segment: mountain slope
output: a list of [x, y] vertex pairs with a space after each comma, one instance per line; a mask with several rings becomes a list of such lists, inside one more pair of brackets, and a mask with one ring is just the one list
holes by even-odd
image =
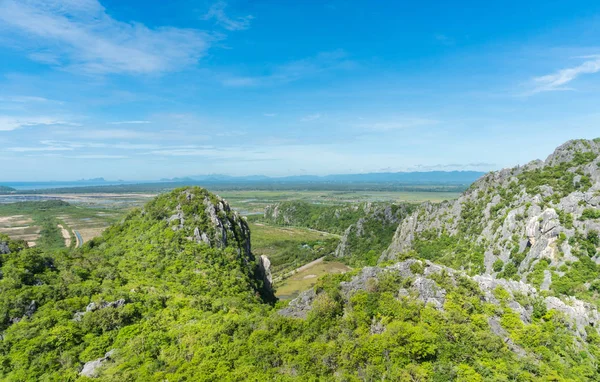
[[[557, 380], [598, 380], [599, 332], [600, 315], [595, 307], [573, 298], [564, 301], [555, 297], [545, 297], [524, 283], [481, 276], [470, 277], [464, 273], [426, 261], [410, 259], [387, 267], [368, 267], [353, 275], [346, 276], [342, 282], [324, 282], [318, 288], [305, 292], [280, 311], [280, 315], [306, 321], [308, 326], [320, 319], [331, 337], [342, 336], [343, 340], [334, 342], [341, 352], [331, 354], [331, 364], [346, 364], [345, 354], [355, 362], [358, 354], [363, 356], [362, 361], [354, 364], [362, 380], [482, 381], [511, 380], [534, 381]], [[328, 314], [333, 323], [327, 323]]]
[[600, 260], [597, 251], [600, 228], [600, 139], [570, 141], [557, 148], [545, 161], [534, 161], [524, 166], [490, 173], [476, 182], [458, 200], [437, 205], [425, 204], [401, 223], [396, 232], [392, 243], [380, 258], [380, 262], [402, 258], [408, 252], [415, 251], [419, 256], [474, 273], [494, 273], [501, 277], [528, 280], [541, 289], [555, 289], [561, 293], [589, 292], [591, 286], [586, 284], [600, 275], [597, 264]]
[[409, 204], [376, 204], [368, 203], [364, 205], [364, 216], [360, 218], [346, 229], [339, 244], [336, 249], [334, 256], [341, 259], [348, 264], [354, 267], [356, 266], [375, 265], [380, 254], [390, 243], [396, 228], [399, 224], [415, 207]]
[[[109, 359], [130, 364], [133, 369], [141, 367], [144, 361], [133, 354], [142, 352], [154, 369], [159, 367], [158, 355], [162, 346], [169, 347], [177, 338], [178, 328], [169, 324], [193, 321], [206, 324], [214, 313], [235, 310], [243, 312], [251, 311], [275, 299], [268, 283], [268, 272], [250, 251], [250, 235], [246, 222], [221, 199], [200, 188], [185, 188], [157, 197], [142, 209], [134, 211], [99, 237], [72, 252], [43, 253], [38, 249], [21, 248], [9, 241], [2, 245], [0, 292], [0, 309], [2, 336], [0, 347], [0, 378], [11, 381], [48, 380], [75, 380], [85, 362], [101, 359], [109, 350], [118, 349]], [[123, 376], [133, 374], [121, 371]]]
[[[99, 381], [331, 380], [506, 381], [599, 381], [598, 362], [600, 358], [600, 316], [594, 304], [599, 285], [591, 281], [598, 272], [595, 237], [596, 211], [592, 207], [597, 189], [597, 142], [575, 142], [555, 154], [548, 165], [536, 164], [487, 176], [471, 188], [458, 202], [422, 206], [400, 224], [393, 244], [385, 255], [399, 260], [395, 265], [363, 268], [319, 280], [316, 286], [288, 304], [278, 303], [274, 306], [267, 265], [251, 253], [249, 226], [222, 199], [199, 188], [184, 188], [160, 196], [107, 230], [102, 236], [73, 251], [44, 252], [0, 237], [0, 379], [8, 381], [56, 380]], [[552, 278], [548, 291], [541, 291], [521, 281], [502, 279], [489, 275], [468, 275], [485, 269], [487, 257], [504, 255], [516, 270], [509, 276], [505, 264], [497, 275], [527, 280], [533, 274], [535, 282], [548, 271]], [[535, 257], [522, 273], [515, 264], [519, 255], [523, 264], [534, 251], [542, 255], [552, 239], [559, 249], [567, 243], [576, 262], [563, 260], [567, 255], [546, 261]], [[521, 229], [531, 247], [520, 252], [495, 239], [513, 238]], [[329, 211], [325, 219], [311, 210], [303, 216], [331, 228], [337, 219], [335, 210]], [[397, 216], [375, 208], [368, 215], [363, 208], [357, 220]], [[417, 259], [400, 259], [416, 255], [464, 268], [467, 272]], [[557, 208], [573, 204], [573, 219]], [[589, 301], [564, 296], [563, 288]], [[578, 282], [576, 289], [562, 279]], [[347, 213], [352, 218], [359, 209]]]

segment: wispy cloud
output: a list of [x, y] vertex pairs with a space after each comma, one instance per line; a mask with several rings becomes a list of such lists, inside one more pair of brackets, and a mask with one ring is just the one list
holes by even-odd
[[0, 101], [2, 102], [23, 103], [42, 103], [51, 102], [47, 98], [34, 96], [0, 96]]
[[547, 75], [534, 78], [534, 89], [527, 93], [529, 95], [549, 91], [558, 91], [573, 90], [572, 88], [566, 87], [566, 85], [581, 75], [588, 74], [593, 74], [600, 71], [600, 55], [593, 56], [586, 56], [588, 60], [577, 66], [560, 70], [552, 74]]
[[480, 162], [474, 163], [461, 163], [439, 164], [428, 165], [422, 164], [418, 164], [404, 170], [407, 171], [469, 171], [467, 170], [476, 171], [487, 171], [492, 169], [498, 166], [494, 163]]
[[266, 85], [273, 85], [292, 82], [308, 77], [317, 75], [327, 71], [346, 70], [353, 68], [356, 64], [347, 58], [347, 54], [342, 50], [335, 50], [335, 51], [319, 53], [318, 55], [300, 60], [293, 61], [283, 65], [275, 66], [268, 75], [256, 76], [226, 76], [222, 78], [222, 82], [225, 86], [238, 87], [246, 87]]
[[302, 122], [307, 122], [316, 120], [321, 118], [321, 114], [317, 113], [315, 114], [311, 114], [306, 116], [302, 118], [301, 119]]
[[251, 15], [243, 16], [241, 17], [231, 18], [224, 12], [228, 5], [226, 1], [221, 0], [214, 3], [210, 8], [207, 14], [202, 18], [206, 20], [214, 19], [217, 24], [230, 31], [234, 31], [245, 30], [249, 28], [251, 22], [254, 17]]
[[197, 147], [183, 148], [179, 148], [164, 149], [151, 151], [147, 153], [149, 155], [165, 157], [199, 157], [207, 159], [221, 160], [254, 161], [265, 161], [273, 159], [271, 153], [263, 151], [264, 150], [245, 147], [235, 147], [231, 146], [227, 147], [203, 146], [195, 146]]
[[121, 121], [111, 122], [108, 124], [114, 125], [133, 124], [147, 124], [151, 123], [150, 121], [142, 120], [132, 120], [128, 121]]
[[6, 148], [5, 151], [16, 152], [36, 152], [57, 151], [71, 151], [74, 149], [69, 147], [49, 146], [42, 146], [40, 147], [14, 147]]
[[97, 154], [85, 154], [81, 155], [67, 156], [67, 158], [78, 159], [123, 159], [128, 158], [128, 156], [122, 155], [117, 155]]
[[451, 46], [455, 44], [455, 43], [454, 39], [444, 34], [437, 34], [433, 36], [435, 37], [434, 38], [440, 43], [447, 46]]
[[95, 129], [91, 130], [80, 130], [74, 133], [80, 138], [96, 140], [115, 139], [131, 139], [148, 138], [152, 138], [156, 136], [156, 134], [151, 132], [140, 131], [123, 129]]
[[72, 125], [72, 124], [62, 120], [57, 119], [50, 117], [20, 117], [4, 116], [0, 116], [0, 131], [10, 131], [25, 127], [38, 126], [65, 125]]
[[206, 51], [215, 37], [197, 30], [165, 27], [151, 29], [137, 22], [128, 23], [117, 21], [107, 14], [103, 6], [96, 0], [1, 0], [0, 5], [0, 23], [4, 24], [1, 30], [4, 40], [12, 41], [13, 47], [28, 50], [30, 59], [40, 62], [90, 73], [125, 73], [134, 74], [157, 73], [174, 70], [195, 63]]
[[357, 125], [358, 128], [366, 130], [379, 131], [385, 131], [396, 130], [440, 124], [441, 123], [437, 120], [425, 118], [409, 118], [403, 117], [401, 118], [396, 118], [384, 121], [380, 121], [367, 123], [361, 123]]
[[[188, 145], [164, 145], [151, 143], [145, 144], [141, 143], [119, 142], [114, 142], [106, 143], [100, 142], [78, 141], [42, 140], [39, 146], [15, 147], [11, 147], [0, 149], [0, 151], [18, 153], [40, 153], [34, 156], [48, 156], [79, 159], [98, 159], [125, 158], [126, 156], [117, 152], [119, 150], [127, 151], [128, 153], [135, 152], [151, 150], [164, 153], [173, 152], [176, 157], [178, 152], [186, 153], [186, 151], [202, 149], [200, 146]], [[54, 153], [55, 152], [71, 152], [67, 155]], [[107, 154], [107, 150], [112, 151]]]
[[161, 148], [162, 146], [158, 144], [148, 143], [113, 142], [106, 143], [87, 141], [69, 141], [47, 140], [39, 141], [43, 146], [31, 149], [30, 151], [64, 151], [78, 149], [96, 148], [109, 149], [138, 150], [152, 150]]

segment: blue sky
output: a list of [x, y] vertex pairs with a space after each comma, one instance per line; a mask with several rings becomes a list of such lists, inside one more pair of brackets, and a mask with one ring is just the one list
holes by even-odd
[[66, 180], [96, 177], [137, 180], [215, 173], [235, 175], [264, 174], [273, 176], [387, 171], [440, 170], [493, 170], [543, 158], [566, 139], [600, 137], [600, 2], [590, 1], [419, 2], [232, 0], [228, 1], [24, 0], [0, 0], [0, 180]]

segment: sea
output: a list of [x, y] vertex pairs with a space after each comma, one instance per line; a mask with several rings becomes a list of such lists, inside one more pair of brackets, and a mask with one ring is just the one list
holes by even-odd
[[137, 184], [141, 183], [139, 181], [135, 182], [121, 181], [87, 181], [84, 180], [80, 181], [56, 181], [34, 182], [0, 182], [0, 186], [7, 186], [19, 191], [38, 190], [44, 190], [60, 188], [85, 187], [94, 186], [107, 186], [116, 185]]

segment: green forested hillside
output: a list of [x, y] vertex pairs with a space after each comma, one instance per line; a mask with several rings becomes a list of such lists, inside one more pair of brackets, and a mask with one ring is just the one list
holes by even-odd
[[348, 227], [359, 219], [367, 214], [366, 207], [369, 203], [362, 203], [358, 205], [352, 205], [348, 204], [340, 205], [322, 205], [296, 201], [289, 201], [267, 206], [265, 210], [263, 219], [268, 222], [283, 226], [289, 225], [294, 226], [307, 227], [318, 230], [342, 235]]
[[[476, 278], [428, 263], [413, 260], [384, 268], [365, 268], [345, 275], [329, 276], [289, 305], [274, 302], [266, 271], [249, 249], [250, 232], [245, 221], [222, 200], [200, 188], [185, 188], [163, 195], [130, 214], [81, 249], [43, 252], [1, 237], [0, 319], [0, 379], [8, 381], [73, 381], [77, 380], [122, 381], [334, 380], [341, 381], [384, 380], [395, 381], [549, 381], [598, 381], [599, 323], [591, 308], [573, 300], [569, 305], [545, 297], [523, 286]], [[570, 308], [573, 304], [581, 315], [575, 326]]]

